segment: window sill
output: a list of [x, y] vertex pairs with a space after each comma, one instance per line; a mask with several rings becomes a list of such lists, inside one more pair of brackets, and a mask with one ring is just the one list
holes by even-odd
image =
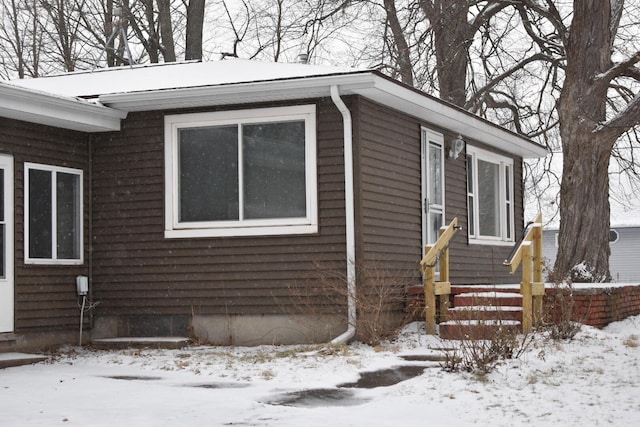
[[513, 241], [491, 240], [492, 239], [477, 239], [469, 238], [468, 243], [469, 241], [469, 245], [474, 245], [497, 246], [512, 246], [516, 243]]
[[291, 226], [246, 227], [240, 228], [219, 228], [171, 229], [165, 231], [165, 238], [169, 239], [180, 238], [196, 238], [219, 237], [239, 237], [262, 236], [279, 236], [307, 234], [318, 234], [318, 225], [293, 225]]
[[40, 259], [28, 259], [24, 261], [24, 265], [35, 265], [52, 266], [59, 265], [64, 266], [77, 265], [81, 265], [85, 264], [83, 260], [62, 260]]

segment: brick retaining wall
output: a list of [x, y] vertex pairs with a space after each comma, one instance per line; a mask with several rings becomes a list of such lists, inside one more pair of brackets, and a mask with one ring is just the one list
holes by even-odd
[[[640, 285], [629, 285], [627, 286], [617, 286], [597, 288], [579, 288], [573, 289], [573, 299], [574, 303], [572, 320], [588, 325], [601, 328], [613, 322], [622, 320], [628, 317], [640, 314]], [[557, 288], [546, 289], [545, 301], [545, 305], [553, 302]]]
[[[573, 306], [570, 310], [572, 320], [588, 325], [601, 328], [613, 322], [622, 320], [628, 317], [640, 314], [640, 284], [619, 286], [613, 283], [611, 287], [585, 287], [589, 285], [576, 284], [573, 290]], [[559, 289], [552, 287], [547, 287], [544, 301], [546, 321], [550, 322], [556, 316], [560, 316], [568, 309], [565, 302], [559, 302], [554, 298]], [[407, 304], [410, 314], [414, 320], [424, 320], [424, 296], [422, 287], [413, 287], [408, 290], [408, 300]], [[457, 293], [479, 291], [488, 288], [485, 286], [456, 286], [452, 288], [452, 293]], [[518, 292], [516, 284], [510, 292]]]

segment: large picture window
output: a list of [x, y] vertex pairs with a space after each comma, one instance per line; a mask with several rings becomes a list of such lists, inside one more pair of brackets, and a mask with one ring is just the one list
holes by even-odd
[[468, 226], [470, 242], [513, 242], [514, 225], [513, 196], [513, 160], [472, 146], [467, 146], [467, 191], [468, 213]]
[[25, 263], [45, 263], [78, 264], [83, 262], [82, 237], [82, 180], [83, 174], [81, 170], [29, 163], [25, 163]]
[[315, 138], [315, 105], [165, 116], [166, 211], [166, 237], [194, 237], [317, 233], [316, 147]]

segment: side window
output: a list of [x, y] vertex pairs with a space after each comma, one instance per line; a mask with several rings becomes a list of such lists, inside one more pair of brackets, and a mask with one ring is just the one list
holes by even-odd
[[513, 242], [514, 229], [513, 176], [513, 160], [509, 158], [485, 151], [468, 145], [467, 150], [467, 185], [468, 227], [470, 241], [475, 243], [508, 242]]
[[24, 222], [25, 244], [25, 263], [32, 264], [79, 264], [83, 262], [82, 238], [83, 233], [82, 214], [82, 184], [83, 174], [81, 170], [29, 163], [25, 163], [25, 218]]

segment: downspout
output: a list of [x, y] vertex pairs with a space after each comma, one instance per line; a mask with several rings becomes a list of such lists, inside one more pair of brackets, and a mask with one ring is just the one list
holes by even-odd
[[354, 190], [353, 147], [352, 124], [352, 118], [349, 110], [340, 97], [338, 88], [335, 84], [330, 87], [331, 95], [331, 99], [342, 115], [343, 119], [344, 143], [344, 164], [345, 186], [345, 216], [346, 238], [347, 282], [348, 326], [347, 330], [342, 334], [331, 341], [331, 344], [344, 344], [354, 337], [356, 332], [356, 282], [355, 223]]

